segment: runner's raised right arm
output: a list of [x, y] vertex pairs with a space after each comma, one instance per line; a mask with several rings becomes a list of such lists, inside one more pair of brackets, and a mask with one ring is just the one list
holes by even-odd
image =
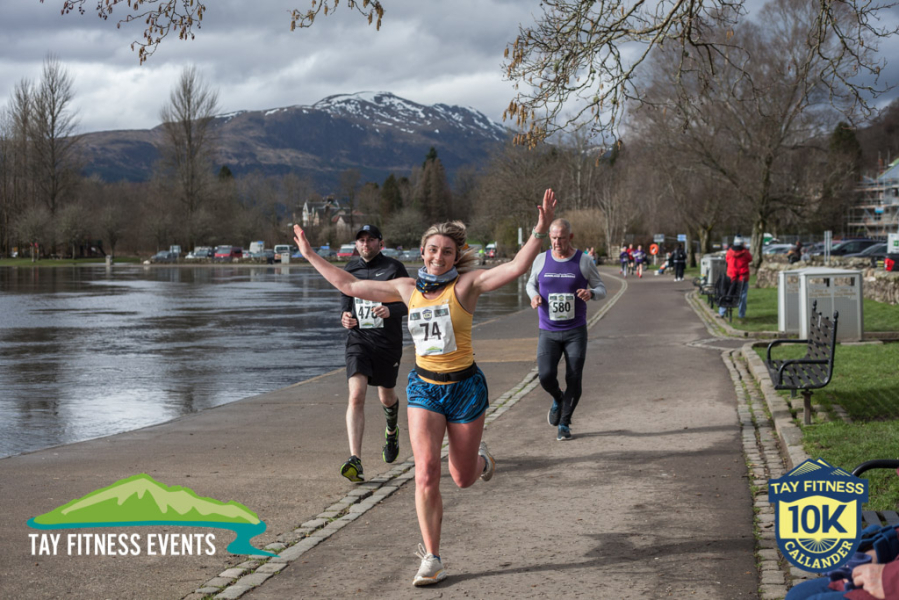
[[309, 262], [327, 281], [344, 294], [351, 297], [380, 302], [407, 302], [414, 288], [414, 280], [410, 278], [400, 278], [387, 281], [359, 280], [351, 274], [337, 267], [313, 251], [301, 227], [294, 224], [295, 241], [301, 253]]

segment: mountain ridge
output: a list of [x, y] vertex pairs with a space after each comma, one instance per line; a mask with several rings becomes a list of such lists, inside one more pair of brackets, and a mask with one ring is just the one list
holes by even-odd
[[[491, 151], [510, 139], [508, 130], [475, 109], [444, 104], [423, 105], [399, 97], [389, 92], [358, 92], [328, 96], [311, 105], [298, 105], [260, 110], [240, 110], [215, 116], [213, 126], [220, 139], [215, 171], [225, 164], [237, 177], [256, 172], [266, 175], [294, 174], [311, 179], [321, 192], [329, 192], [339, 184], [340, 174], [347, 169], [358, 169], [364, 181], [382, 182], [390, 173], [400, 176], [408, 174], [412, 167], [421, 164], [430, 147], [435, 147], [450, 179], [457, 170], [466, 165], [479, 165], [489, 158]], [[98, 176], [107, 181], [146, 181], [150, 179], [163, 142], [162, 124], [148, 130], [119, 130], [82, 134], [84, 174]]]

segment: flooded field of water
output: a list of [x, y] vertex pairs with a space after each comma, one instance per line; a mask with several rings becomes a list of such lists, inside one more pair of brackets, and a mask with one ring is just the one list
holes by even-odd
[[[98, 265], [56, 268], [0, 268], [0, 457], [140, 428], [186, 414], [277, 389], [344, 366], [344, 331], [339, 324], [339, 294], [308, 267], [236, 266], [160, 267]], [[475, 323], [529, 307], [521, 281], [480, 298]]]

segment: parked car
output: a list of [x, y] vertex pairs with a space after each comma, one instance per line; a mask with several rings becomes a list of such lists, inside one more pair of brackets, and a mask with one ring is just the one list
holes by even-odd
[[343, 244], [337, 252], [337, 260], [348, 260], [354, 256], [358, 256], [358, 252], [356, 248], [355, 244]]
[[327, 246], [322, 246], [315, 252], [320, 256], [329, 260], [337, 260], [337, 251], [332, 249]]
[[242, 258], [242, 248], [226, 245], [216, 247], [213, 261], [224, 262]]
[[404, 262], [414, 262], [422, 260], [421, 251], [416, 249], [414, 250], [409, 249], [402, 252], [399, 259]]
[[172, 252], [168, 251], [159, 251], [149, 259], [151, 263], [174, 263], [177, 259], [177, 255]]
[[257, 260], [271, 264], [274, 262], [274, 249], [262, 249], [264, 250], [249, 253], [249, 257], [252, 259]]
[[858, 253], [873, 245], [877, 244], [879, 241], [868, 239], [854, 239], [850, 240], [844, 240], [832, 247], [831, 252], [831, 256], [845, 256], [845, 255]]
[[811, 256], [818, 256], [823, 255], [824, 246], [824, 242], [817, 242], [807, 247], [807, 253]]
[[844, 255], [844, 258], [854, 258], [869, 259], [872, 267], [878, 267], [878, 261], [883, 261], [887, 255], [887, 242], [882, 242], [870, 246], [864, 250], [858, 253]]
[[770, 244], [762, 247], [762, 255], [786, 254], [795, 245], [791, 244]]
[[387, 257], [392, 258], [399, 260], [400, 251], [392, 248], [383, 248], [380, 253]]
[[213, 248], [209, 247], [196, 247], [192, 252], [188, 253], [185, 257], [185, 259], [190, 260], [205, 259], [209, 259], [213, 258], [214, 254]]
[[275, 245], [273, 250], [274, 254], [274, 262], [281, 262], [281, 254], [287, 254], [289, 257], [292, 253], [293, 249], [292, 245], [282, 244]]
[[[830, 252], [831, 256], [844, 256], [848, 254], [855, 254], [860, 252], [869, 247], [878, 243], [878, 241], [865, 238], [860, 238], [856, 239], [850, 239], [837, 241], [833, 242]], [[820, 256], [824, 254], [824, 244], [820, 243], [814, 245], [810, 250], [810, 255], [815, 256]]]
[[497, 254], [496, 247], [497, 246], [493, 243], [486, 245], [485, 254], [488, 259], [496, 258]]

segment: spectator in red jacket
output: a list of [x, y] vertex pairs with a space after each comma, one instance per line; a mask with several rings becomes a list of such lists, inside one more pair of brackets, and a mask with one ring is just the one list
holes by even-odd
[[[736, 236], [730, 249], [728, 250], [725, 258], [727, 267], [727, 277], [734, 281], [741, 281], [741, 299], [739, 304], [738, 313], [739, 318], [745, 318], [749, 283], [749, 266], [752, 260], [752, 254], [745, 248], [742, 236]], [[719, 308], [719, 315], [723, 317], [726, 312], [724, 308]]]

